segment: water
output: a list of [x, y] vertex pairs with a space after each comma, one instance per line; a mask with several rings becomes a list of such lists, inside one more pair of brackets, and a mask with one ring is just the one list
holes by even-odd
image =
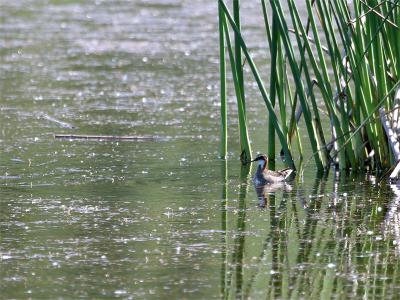
[[[399, 203], [397, 186], [377, 182], [373, 176], [350, 177], [329, 175], [325, 178], [318, 178], [312, 164], [286, 189], [269, 190], [260, 199], [252, 185], [247, 170], [241, 170], [237, 158], [237, 134], [234, 107], [230, 111], [230, 151], [228, 163], [219, 160], [218, 47], [215, 2], [176, 0], [136, 1], [14, 1], [1, 3], [0, 128], [0, 294], [2, 299], [87, 298], [158, 299], [272, 298], [285, 299], [358, 298], [395, 299], [400, 293]], [[250, 131], [255, 151], [265, 151], [266, 122], [264, 106], [254, 87], [248, 84]], [[247, 16], [243, 28], [250, 36], [250, 46], [260, 63], [265, 58], [261, 16], [255, 1], [243, 4]], [[154, 140], [127, 142], [57, 140], [53, 134], [82, 134], [155, 136]]]

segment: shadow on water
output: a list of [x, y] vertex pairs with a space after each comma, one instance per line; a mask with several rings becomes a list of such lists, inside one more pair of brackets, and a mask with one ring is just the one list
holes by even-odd
[[[245, 299], [262, 297], [268, 299], [328, 299], [334, 297], [342, 298], [364, 296], [369, 299], [392, 298], [399, 294], [400, 286], [400, 265], [399, 261], [400, 227], [400, 186], [393, 184], [376, 184], [373, 176], [339, 176], [335, 173], [332, 179], [326, 174], [315, 179], [310, 190], [304, 190], [299, 182], [291, 185], [271, 186], [261, 189], [256, 189], [259, 207], [246, 207], [246, 199], [251, 195], [248, 183], [249, 170], [241, 170], [238, 212], [235, 216], [236, 228], [230, 228], [228, 198], [226, 163], [223, 167], [223, 189], [221, 207], [223, 242], [221, 273], [221, 299]], [[253, 220], [245, 215], [254, 213], [254, 209], [259, 216], [264, 217], [265, 222], [261, 223], [265, 230], [263, 237], [258, 238], [256, 248], [262, 243], [258, 256], [249, 257], [247, 236], [252, 234], [249, 230], [252, 226]], [[228, 236], [231, 231], [235, 232], [231, 245]], [[231, 257], [228, 249], [232, 249]]]

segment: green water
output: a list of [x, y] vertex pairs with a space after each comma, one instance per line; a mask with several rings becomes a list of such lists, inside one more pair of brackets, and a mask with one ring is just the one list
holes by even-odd
[[[229, 156], [227, 164], [219, 159], [218, 55], [217, 16], [215, 2], [177, 0], [99, 1], [32, 1], [1, 1], [0, 15], [0, 299], [75, 299], [79, 298], [166, 299], [346, 299], [397, 299], [400, 294], [400, 194], [396, 186], [377, 182], [373, 176], [336, 176], [332, 173], [319, 179], [311, 162], [289, 187], [266, 190], [264, 195], [257, 195], [250, 178], [254, 170], [241, 170], [238, 160], [234, 101], [231, 97]], [[250, 128], [254, 151], [266, 151], [266, 110], [253, 86], [248, 84]], [[243, 27], [250, 36], [250, 45], [259, 62], [263, 61], [264, 34], [260, 29], [262, 22], [257, 0], [242, 4], [247, 14]], [[150, 141], [121, 142], [57, 140], [53, 135], [58, 134], [149, 135], [156, 137]]]

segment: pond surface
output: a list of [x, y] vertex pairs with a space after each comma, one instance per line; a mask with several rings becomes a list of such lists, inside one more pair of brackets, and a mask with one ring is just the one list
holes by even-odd
[[[323, 178], [318, 177], [311, 162], [289, 187], [266, 190], [264, 195], [257, 195], [250, 178], [254, 170], [240, 169], [234, 103], [231, 98], [229, 157], [227, 162], [218, 159], [219, 141], [219, 88], [217, 18], [215, 1], [185, 0], [89, 1], [27, 1], [2, 1], [0, 13], [0, 268], [0, 294], [2, 299], [75, 299], [80, 298], [167, 299], [261, 299], [346, 299], [395, 299], [400, 293], [400, 194], [397, 186], [379, 182], [372, 176], [336, 176], [332, 172]], [[248, 91], [251, 135], [254, 151], [266, 151], [266, 110], [253, 85], [249, 82]], [[243, 26], [250, 39], [250, 47], [260, 63], [265, 57], [263, 24], [257, 1], [242, 2], [247, 15]], [[60, 140], [54, 138], [54, 134], [85, 134], [151, 136], [155, 139], [129, 142]]]

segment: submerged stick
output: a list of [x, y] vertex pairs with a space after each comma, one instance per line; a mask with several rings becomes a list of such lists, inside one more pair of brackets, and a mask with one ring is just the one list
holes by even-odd
[[120, 141], [153, 141], [157, 139], [157, 137], [153, 136], [120, 136], [98, 135], [84, 135], [64, 134], [55, 134], [55, 138], [57, 139], [61, 139], [82, 140], [95, 140], [99, 141], [101, 140]]

